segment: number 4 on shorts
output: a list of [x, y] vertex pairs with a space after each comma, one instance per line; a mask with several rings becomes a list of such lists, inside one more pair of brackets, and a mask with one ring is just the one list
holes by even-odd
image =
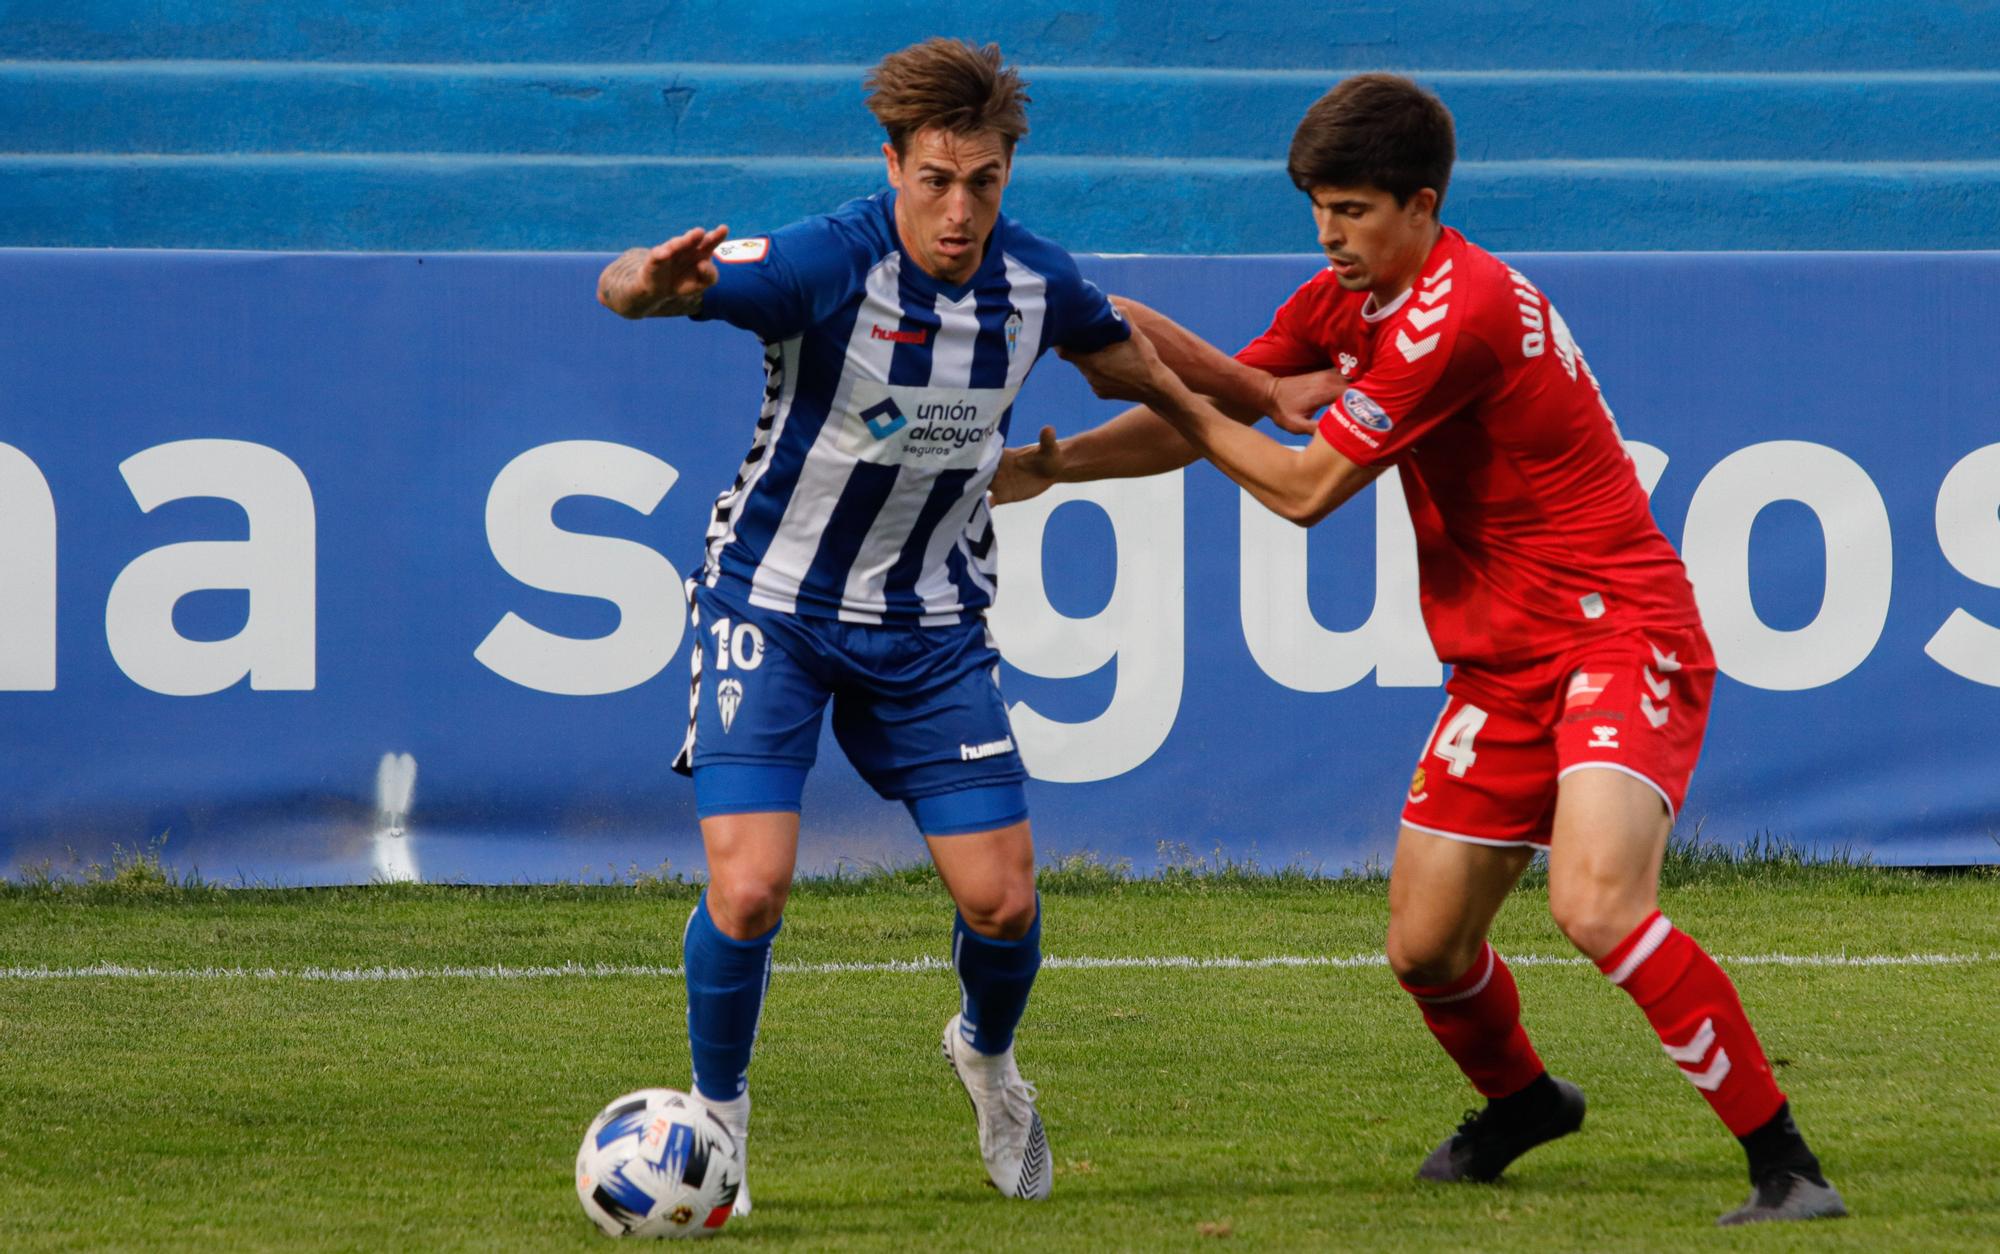
[[1434, 739], [1432, 750], [1435, 756], [1447, 762], [1449, 773], [1455, 777], [1464, 777], [1477, 758], [1473, 741], [1488, 719], [1487, 712], [1474, 705], [1467, 704], [1442, 725]]

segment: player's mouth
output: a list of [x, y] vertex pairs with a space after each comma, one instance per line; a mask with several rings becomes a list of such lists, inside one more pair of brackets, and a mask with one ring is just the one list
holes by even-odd
[[946, 254], [955, 256], [963, 254], [971, 248], [973, 242], [970, 237], [958, 235], [945, 235], [939, 237], [937, 243], [939, 251]]
[[1359, 259], [1344, 258], [1334, 254], [1328, 254], [1329, 265], [1341, 278], [1350, 277], [1361, 269], [1361, 263]]

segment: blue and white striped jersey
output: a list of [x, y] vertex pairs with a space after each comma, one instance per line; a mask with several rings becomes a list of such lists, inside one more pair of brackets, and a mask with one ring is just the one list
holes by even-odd
[[716, 252], [720, 280], [706, 292], [697, 319], [719, 319], [757, 334], [765, 342], [766, 393], [753, 443], [734, 482], [717, 500], [707, 544], [703, 581], [769, 609], [860, 622], [956, 623], [984, 612], [994, 594], [996, 548], [985, 494], [1006, 441], [1012, 403], [1036, 359], [1051, 346], [1091, 352], [1128, 338], [1130, 329], [1064, 250], [1000, 216], [978, 272], [962, 287], [947, 286], [923, 271], [900, 245], [893, 218], [895, 192], [887, 191], [761, 237], [731, 241]]

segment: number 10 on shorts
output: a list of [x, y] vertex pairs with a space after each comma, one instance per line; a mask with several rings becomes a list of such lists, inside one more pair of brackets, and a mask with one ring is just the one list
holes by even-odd
[[709, 629], [715, 637], [715, 669], [719, 672], [731, 670], [732, 665], [745, 671], [754, 670], [761, 664], [765, 638], [757, 624], [745, 621], [732, 626], [731, 618], [725, 616], [717, 619]]

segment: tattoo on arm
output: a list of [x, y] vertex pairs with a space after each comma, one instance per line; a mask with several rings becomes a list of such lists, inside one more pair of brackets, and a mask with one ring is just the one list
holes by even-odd
[[619, 299], [620, 295], [634, 283], [644, 263], [647, 252], [642, 249], [631, 249], [622, 254], [605, 268], [601, 275], [598, 290], [599, 301], [614, 310], [620, 309], [623, 302]]
[[601, 275], [598, 290], [599, 302], [628, 319], [661, 316], [686, 316], [701, 309], [703, 293], [697, 292], [682, 296], [669, 296], [648, 304], [641, 303], [635, 292], [648, 263], [650, 249], [636, 248], [627, 251], [608, 265]]

